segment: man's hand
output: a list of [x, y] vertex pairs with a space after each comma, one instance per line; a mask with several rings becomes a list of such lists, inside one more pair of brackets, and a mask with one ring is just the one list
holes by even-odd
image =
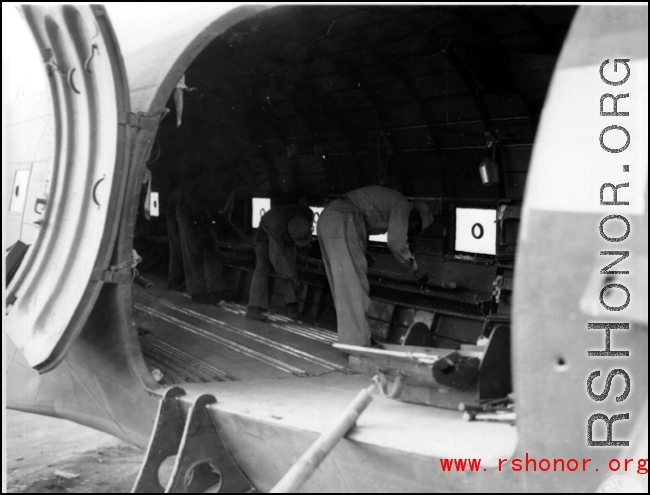
[[428, 272], [423, 272], [425, 273], [420, 272], [416, 261], [413, 257], [411, 260], [411, 267], [409, 271], [414, 278], [421, 284], [426, 284], [429, 278], [428, 276]]

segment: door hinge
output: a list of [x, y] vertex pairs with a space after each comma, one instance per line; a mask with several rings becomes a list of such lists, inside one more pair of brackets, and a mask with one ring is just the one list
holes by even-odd
[[164, 107], [149, 113], [139, 112], [137, 114], [132, 112], [125, 112], [121, 114], [119, 121], [119, 125], [129, 125], [130, 127], [152, 131], [157, 130], [159, 124], [162, 119], [170, 110]]
[[141, 261], [141, 258], [130, 259], [119, 264], [112, 266], [107, 270], [97, 269], [93, 272], [92, 281], [99, 281], [107, 283], [121, 284], [125, 284], [127, 285], [132, 283], [135, 276], [134, 270], [136, 265]]

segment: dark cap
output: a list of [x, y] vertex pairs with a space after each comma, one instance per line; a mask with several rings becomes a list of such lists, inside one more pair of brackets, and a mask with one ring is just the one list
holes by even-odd
[[312, 224], [305, 218], [297, 215], [290, 220], [287, 227], [289, 235], [298, 246], [305, 246], [311, 243], [312, 239]]

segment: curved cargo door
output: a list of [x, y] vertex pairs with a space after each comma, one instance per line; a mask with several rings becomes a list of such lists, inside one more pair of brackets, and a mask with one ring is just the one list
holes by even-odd
[[[33, 5], [22, 7], [22, 12], [36, 40], [49, 85], [49, 95], [31, 100], [27, 105], [16, 104], [16, 110], [9, 113], [7, 125], [7, 171], [31, 170], [30, 174], [16, 174], [18, 195], [21, 187], [28, 192], [20, 205], [32, 216], [25, 215], [20, 220], [22, 228], [14, 230], [23, 236], [30, 231], [29, 239], [16, 238], [9, 241], [27, 252], [8, 252], [7, 259], [13, 263], [20, 258], [7, 290], [7, 333], [32, 366], [44, 373], [59, 364], [81, 330], [96, 300], [108, 270], [123, 200], [128, 151], [128, 129], [124, 123], [129, 114], [128, 87], [124, 65], [114, 33], [103, 7], [85, 5]], [[31, 179], [40, 173], [42, 177], [38, 185]], [[36, 123], [42, 126], [43, 132], [34, 132]], [[43, 135], [49, 135], [47, 146], [43, 146]]]

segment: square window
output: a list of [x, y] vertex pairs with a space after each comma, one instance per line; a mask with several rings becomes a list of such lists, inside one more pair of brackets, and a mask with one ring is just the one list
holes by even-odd
[[456, 217], [455, 250], [459, 251], [479, 254], [496, 255], [497, 213], [495, 209], [456, 208]]
[[270, 198], [252, 198], [252, 207], [253, 211], [252, 220], [252, 228], [258, 228], [260, 222], [263, 215], [270, 210], [271, 206], [271, 202]]

